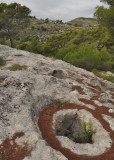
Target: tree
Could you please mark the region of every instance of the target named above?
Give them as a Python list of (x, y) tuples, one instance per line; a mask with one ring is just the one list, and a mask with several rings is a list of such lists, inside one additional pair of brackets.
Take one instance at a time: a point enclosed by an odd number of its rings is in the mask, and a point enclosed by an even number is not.
[(45, 23), (49, 23), (49, 19), (47, 17), (45, 20)]
[(1, 31), (5, 31), (7, 33), (7, 37), (8, 36), (11, 43), (11, 47), (14, 48), (15, 46), (13, 39), (13, 37), (17, 30), (21, 27), (23, 27), (27, 25), (28, 21), (28, 17), (31, 11), (30, 10), (30, 9), (25, 6), (21, 6), (21, 5), (17, 3), (13, 3), (9, 4), (9, 5), (5, 3), (1, 3), (0, 6), (0, 29)]
[(100, 6), (96, 7), (96, 12), (94, 14), (98, 21), (98, 22), (101, 26), (105, 26), (107, 29), (108, 27), (108, 29), (112, 35), (113, 37), (114, 33), (114, 0), (100, 0), (100, 1), (108, 4), (109, 6), (109, 8), (104, 8), (104, 6)]
[(102, 2), (106, 3), (112, 7), (114, 7), (114, 0), (99, 0)]

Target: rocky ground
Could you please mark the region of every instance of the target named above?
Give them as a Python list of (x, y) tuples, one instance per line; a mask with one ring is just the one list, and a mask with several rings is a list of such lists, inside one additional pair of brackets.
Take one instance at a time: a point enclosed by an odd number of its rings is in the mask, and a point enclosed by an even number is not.
[[(114, 87), (113, 83), (106, 81), (95, 76), (94, 74), (83, 69), (77, 68), (60, 60), (52, 60), (49, 58), (24, 51), (13, 49), (7, 46), (0, 45), (0, 55), (6, 60), (6, 64), (0, 67), (0, 160), (68, 160), (80, 160), (85, 159), (94, 160), (98, 159), (109, 160), (114, 160), (114, 155), (113, 151), (114, 147)], [(87, 121), (92, 120), (93, 125), (96, 129), (96, 132), (93, 138), (93, 144), (79, 144), (75, 143), (67, 137), (55, 135), (54, 127), (58, 118), (63, 118), (67, 114), (71, 113), (71, 117), (74, 112), (79, 115), (82, 120)], [(10, 67), (15, 64), (18, 64), (23, 67), (15, 69)]]

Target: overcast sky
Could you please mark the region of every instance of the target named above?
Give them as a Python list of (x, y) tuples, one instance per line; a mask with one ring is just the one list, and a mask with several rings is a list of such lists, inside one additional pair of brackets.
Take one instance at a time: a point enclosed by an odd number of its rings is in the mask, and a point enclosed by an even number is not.
[(0, 0), (0, 3), (5, 2), (3, 3), (8, 3), (8, 4), (12, 2), (16, 2), (22, 4), (20, 5), (25, 5), (31, 9), (31, 15), (36, 16), (38, 18), (43, 18), (43, 19), (47, 18), (55, 20), (60, 19), (64, 21), (65, 22), (73, 19), (79, 17), (93, 17), (93, 14), (95, 10), (95, 7), (99, 5), (102, 5), (102, 3), (100, 3), (100, 0)]

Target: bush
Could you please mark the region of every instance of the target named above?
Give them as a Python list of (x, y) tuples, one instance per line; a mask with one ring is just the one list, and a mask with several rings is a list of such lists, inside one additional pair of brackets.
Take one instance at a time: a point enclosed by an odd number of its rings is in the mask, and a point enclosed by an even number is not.
[(6, 45), (6, 41), (4, 39), (0, 38), (0, 44), (5, 45)]
[(108, 76), (104, 76), (103, 79), (111, 82), (114, 83), (114, 76), (110, 75)]
[(31, 30), (34, 30), (36, 28), (33, 26), (32, 25)]
[(93, 125), (91, 120), (89, 123), (83, 122), (83, 126), (84, 134), (82, 137), (81, 133), (78, 133), (78, 136), (76, 140), (77, 143), (94, 143), (92, 141), (92, 137), (93, 135), (96, 131), (96, 129), (93, 129)]
[(102, 75), (102, 73), (100, 73), (97, 69), (93, 69), (92, 72), (97, 76), (104, 79), (105, 80), (109, 81), (113, 83), (114, 83), (114, 76), (111, 75), (107, 76)]
[(93, 69), (92, 71), (96, 76), (101, 77), (101, 76), (100, 72), (96, 69)]
[(45, 23), (48, 23), (49, 21), (49, 19), (47, 17), (45, 20)]
[(65, 47), (60, 49), (59, 50), (56, 55), (56, 58), (64, 60), (64, 58), (68, 53), (72, 53), (76, 52), (77, 48), (77, 46), (72, 44), (71, 43), (70, 47), (66, 48)]
[(96, 49), (94, 44), (87, 44), (83, 43), (85, 44), (81, 44), (77, 50), (77, 51), (72, 52), (74, 53), (70, 52), (64, 57), (64, 60), (78, 67), (84, 68), (88, 70), (91, 70), (96, 67), (97, 68), (99, 68), (100, 63), (101, 63), (100, 59), (100, 55), (98, 50)]
[(5, 65), (6, 62), (5, 61), (1, 55), (0, 57), (0, 66)]
[(107, 30), (108, 29), (102, 28), (95, 28), (97, 29), (89, 30), (85, 29), (69, 31), (58, 35), (54, 35), (48, 38), (46, 43), (42, 46), (44, 46), (44, 55), (49, 56), (55, 56), (55, 58), (58, 58), (70, 63), (78, 67), (86, 69), (90, 71), (95, 68), (99, 70), (107, 71), (112, 70), (113, 70), (114, 66), (113, 59), (114, 61), (113, 46), (113, 41), (110, 35)]
[(42, 51), (42, 46), (39, 41), (38, 37), (30, 37), (28, 36), (24, 38), (18, 46), (17, 44), (17, 49), (25, 50), (31, 52), (35, 53), (42, 54), (43, 50)]
[(48, 30), (46, 27), (42, 26), (41, 27), (41, 31), (45, 31), (44, 32)]

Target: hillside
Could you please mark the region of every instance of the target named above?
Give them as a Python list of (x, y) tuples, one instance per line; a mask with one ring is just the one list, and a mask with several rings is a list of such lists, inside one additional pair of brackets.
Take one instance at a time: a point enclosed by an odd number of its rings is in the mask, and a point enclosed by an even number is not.
[(20, 34), (21, 36), (22, 37), (30, 35), (31, 36), (38, 36), (41, 42), (45, 42), (47, 37), (49, 37), (54, 34), (56, 34), (63, 33), (63, 32), (72, 30), (76, 28), (75, 26), (66, 24), (59, 20), (53, 21), (55, 20), (44, 19), (46, 20), (42, 19), (30, 18), (30, 23), (28, 27), (26, 29), (22, 30)]
[(97, 27), (98, 25), (97, 20), (93, 18), (90, 18), (81, 17), (74, 19), (66, 23), (69, 24), (74, 25), (76, 27), (85, 27), (88, 28), (86, 27), (91, 28), (89, 27), (93, 28)]
[(58, 35), (54, 35), (48, 38), (46, 42), (43, 46), (43, 54), (47, 56), (50, 56), (56, 58), (61, 59), (74, 65), (78, 67), (86, 69), (90, 71), (91, 71), (94, 69), (96, 69), (104, 71), (110, 71), (114, 72), (114, 46), (113, 39), (106, 28), (104, 28), (98, 27), (100, 28), (90, 29), (79, 29), (81, 30), (76, 29), (72, 31), (66, 32)]
[[(46, 19), (37, 19), (33, 17), (31, 19), (30, 17), (30, 22), (29, 26), (25, 29), (23, 29), (20, 33), (20, 37), (23, 38), (25, 36), (38, 36), (41, 42), (45, 42), (47, 38), (54, 34), (58, 34), (62, 33), (66, 31), (70, 31), (74, 29), (87, 28), (92, 28), (90, 27), (94, 28), (97, 27), (97, 23), (95, 19), (89, 18), (78, 18), (69, 22), (65, 23), (64, 23), (60, 20), (49, 20), (48, 18)], [(78, 25), (75, 25), (76, 24)]]
[[(89, 29), (96, 28), (97, 26), (96, 20), (91, 18), (77, 18), (69, 22), (63, 23), (62, 20), (51, 20), (47, 18), (48, 19), (38, 19), (34, 17), (29, 17), (29, 19), (30, 23), (29, 23), (28, 27), (24, 28), (20, 28), (16, 34), (14, 34), (14, 38), (18, 45), (18, 41), (22, 40), (24, 37), (29, 36), (34, 37), (34, 36), (39, 38), (39, 41), (43, 43), (47, 41), (45, 40), (52, 35), (57, 34), (63, 33), (67, 31), (70, 31), (76, 29), (88, 28)], [(0, 31), (0, 38), (0, 42), (3, 43), (2, 37), (3, 39), (7, 42), (5, 43), (9, 45), (9, 41), (7, 36), (6, 35), (4, 31)]]
[(0, 67), (0, 160), (83, 160), (113, 160), (114, 158), (114, 91), (114, 87), (113, 83), (107, 81), (97, 77), (92, 73), (80, 68), (78, 68), (68, 63), (58, 60), (51, 60), (51, 59), (41, 55), (11, 48), (0, 44), (0, 56), (6, 61)]

